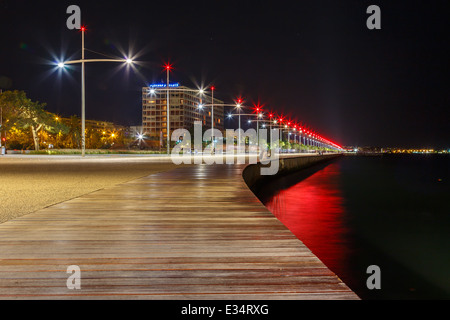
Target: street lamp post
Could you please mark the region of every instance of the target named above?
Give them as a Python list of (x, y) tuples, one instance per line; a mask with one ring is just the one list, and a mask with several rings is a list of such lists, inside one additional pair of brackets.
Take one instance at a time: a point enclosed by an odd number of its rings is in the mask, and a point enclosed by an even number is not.
[(238, 109), (239, 116), (238, 117), (238, 146), (240, 146), (241, 140), (241, 123), (240, 106)]
[[(238, 109), (238, 141), (238, 150), (241, 142), (241, 115), (240, 111), (241, 107), (241, 99), (238, 99), (238, 104), (236, 105)], [(238, 151), (240, 151), (239, 149)]]
[(263, 113), (259, 113), (258, 115), (257, 122), (257, 144), (259, 147), (259, 125), (260, 127), (259, 123), (263, 117)]
[(170, 151), (169, 152), (170, 146), (170, 113), (169, 94), (169, 77), (170, 65), (166, 65), (167, 81), (166, 87), (167, 91), (166, 100), (166, 117), (167, 123), (166, 127), (167, 139), (167, 155), (169, 155)]
[(73, 60), (61, 62), (57, 63), (58, 67), (63, 68), (69, 64), (76, 64), (81, 63), (81, 69), (82, 67), (81, 76), (81, 135), (81, 141), (82, 157), (86, 156), (85, 155), (85, 63), (90, 62), (125, 62), (130, 65), (133, 61), (129, 58), (123, 59), (85, 59), (85, 55), (84, 36), (86, 28), (81, 26), (82, 38), (82, 60)]
[[(272, 133), (273, 135), (272, 130), (272, 120), (270, 120), (270, 140), (272, 145)], [(273, 120), (273, 124), (275, 125), (277, 124), (277, 120)], [(272, 118), (271, 116), (270, 118)], [(279, 132), (278, 133), (279, 135)], [(271, 147), (272, 149), (272, 146)]]
[(211, 126), (212, 130), (211, 134), (212, 138), (212, 153), (216, 152), (215, 151), (214, 131), (214, 91), (215, 87), (213, 86), (211, 86)]
[(81, 126), (82, 138), (81, 142), (82, 144), (82, 157), (86, 156), (85, 155), (85, 64), (84, 59), (85, 61), (85, 56), (84, 52), (85, 50), (84, 45), (84, 41), (85, 27), (81, 27), (82, 35), (82, 74), (81, 78), (82, 84), (82, 94), (81, 92), (82, 98), (82, 108), (81, 112), (82, 122)]

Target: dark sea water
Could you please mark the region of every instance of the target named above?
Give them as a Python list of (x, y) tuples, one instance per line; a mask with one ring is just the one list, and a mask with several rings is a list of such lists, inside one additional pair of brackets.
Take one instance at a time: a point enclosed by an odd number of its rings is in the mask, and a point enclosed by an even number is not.
[[(450, 299), (450, 157), (446, 155), (413, 155), (348, 156), (278, 179), (257, 194), (263, 203), (330, 269), (363, 299)], [(366, 283), (369, 275), (366, 268), (371, 265), (379, 266), (381, 273), (381, 289), (368, 289)]]

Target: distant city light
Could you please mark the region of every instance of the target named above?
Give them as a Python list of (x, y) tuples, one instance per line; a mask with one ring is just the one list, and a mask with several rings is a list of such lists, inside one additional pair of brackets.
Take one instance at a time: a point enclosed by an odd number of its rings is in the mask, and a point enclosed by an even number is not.
[(65, 66), (66, 65), (62, 62), (60, 62), (56, 65), (60, 68), (64, 68)]
[(133, 62), (132, 59), (128, 58), (127, 57), (126, 62), (127, 64), (131, 64)]

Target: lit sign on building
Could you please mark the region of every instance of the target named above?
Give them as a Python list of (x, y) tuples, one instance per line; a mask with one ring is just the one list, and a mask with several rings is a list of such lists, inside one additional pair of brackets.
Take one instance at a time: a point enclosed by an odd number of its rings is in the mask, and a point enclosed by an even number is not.
[[(154, 88), (163, 88), (167, 86), (166, 84), (152, 84), (150, 85), (149, 86), (149, 87)], [(169, 87), (179, 87), (179, 83), (171, 83), (173, 84), (169, 84)]]

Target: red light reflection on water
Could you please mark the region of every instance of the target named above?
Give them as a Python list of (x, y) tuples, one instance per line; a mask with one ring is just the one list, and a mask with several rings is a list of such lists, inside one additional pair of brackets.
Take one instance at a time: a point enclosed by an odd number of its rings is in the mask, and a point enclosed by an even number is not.
[(329, 268), (339, 276), (348, 268), (346, 261), (350, 253), (349, 243), (347, 237), (348, 231), (344, 224), (344, 213), (343, 198), (340, 193), (339, 182), (340, 169), (338, 164), (332, 163), (304, 180), (275, 195), (265, 204), (268, 209)]

